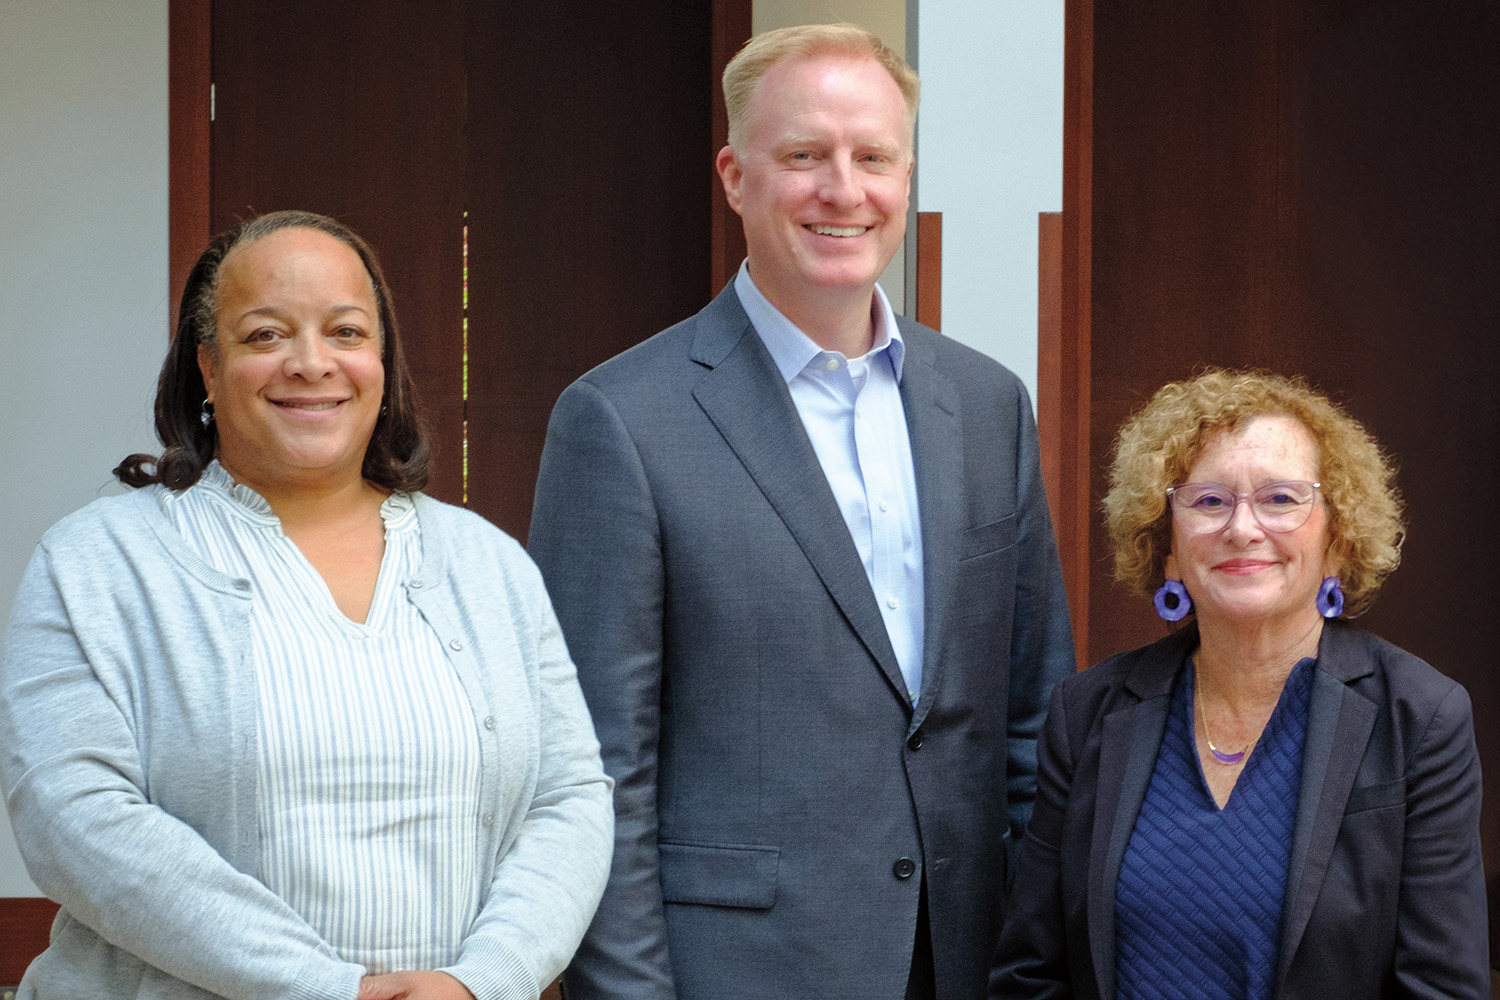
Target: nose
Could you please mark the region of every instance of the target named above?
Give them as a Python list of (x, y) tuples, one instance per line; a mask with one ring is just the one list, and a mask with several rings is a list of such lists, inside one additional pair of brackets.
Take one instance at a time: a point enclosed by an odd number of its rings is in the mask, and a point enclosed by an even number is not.
[(331, 349), (321, 334), (316, 332), (299, 332), (292, 340), (284, 366), (284, 373), (290, 377), (299, 377), (307, 381), (315, 381), (333, 373), (334, 367)]
[(863, 191), (859, 184), (857, 174), (852, 162), (843, 158), (830, 158), (822, 173), (820, 197), (827, 204), (842, 206), (858, 205), (863, 199)]
[(1226, 538), (1232, 541), (1249, 542), (1261, 536), (1263, 529), (1255, 515), (1251, 497), (1237, 498), (1228, 523), (1224, 529)]

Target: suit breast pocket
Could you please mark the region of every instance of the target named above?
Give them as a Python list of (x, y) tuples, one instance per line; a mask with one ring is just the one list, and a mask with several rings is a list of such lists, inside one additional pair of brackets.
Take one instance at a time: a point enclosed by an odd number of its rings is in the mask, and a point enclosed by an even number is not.
[(960, 561), (965, 561), (1015, 546), (1017, 539), (1017, 516), (1013, 515), (984, 525), (964, 530), (960, 539)]
[(772, 846), (687, 843), (662, 841), (659, 845), (660, 874), (664, 902), (761, 909), (769, 909), (775, 901), (780, 849)]

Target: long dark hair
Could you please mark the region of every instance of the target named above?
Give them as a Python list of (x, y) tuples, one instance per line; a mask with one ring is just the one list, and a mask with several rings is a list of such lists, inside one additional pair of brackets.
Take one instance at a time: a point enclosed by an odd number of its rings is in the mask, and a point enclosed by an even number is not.
[(247, 220), (213, 238), (194, 266), (184, 287), (174, 339), (159, 374), (155, 407), (155, 430), (165, 449), (160, 456), (139, 453), (128, 456), (113, 471), (122, 483), (137, 488), (158, 482), (178, 492), (194, 484), (214, 456), (217, 438), (215, 424), (202, 421), (207, 391), (196, 358), (200, 344), (217, 351), (217, 313), (221, 265), (232, 249), (285, 228), (301, 228), (319, 231), (352, 248), (362, 260), (374, 288), (383, 346), (384, 388), (383, 407), (364, 456), (362, 474), (366, 480), (390, 490), (412, 492), (424, 488), (430, 476), (431, 454), (425, 428), (418, 412), (414, 387), (404, 357), (390, 293), (373, 250), (356, 233), (332, 218), (304, 211), (279, 211)]

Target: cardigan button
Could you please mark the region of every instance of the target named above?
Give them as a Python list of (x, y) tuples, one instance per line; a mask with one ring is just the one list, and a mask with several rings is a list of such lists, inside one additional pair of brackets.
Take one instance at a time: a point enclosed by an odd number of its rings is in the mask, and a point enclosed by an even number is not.
[(482, 825), (487, 828), (493, 827), (494, 823), (494, 817), (492, 813), (485, 813), (482, 818)]
[(409, 582), (409, 589), (421, 589), (423, 586), (423, 582), (419, 579), (414, 579)]
[(895, 877), (901, 880), (905, 880), (910, 878), (916, 873), (916, 864), (912, 859), (904, 857), (897, 860), (894, 864), (892, 870)]
[(452, 639), (449, 644), (454, 651), (461, 651), (463, 648), (463, 644), (457, 639)]
[(483, 724), (486, 730), (493, 731), (496, 727), (496, 719), (492, 716), (488, 716), (483, 720)]

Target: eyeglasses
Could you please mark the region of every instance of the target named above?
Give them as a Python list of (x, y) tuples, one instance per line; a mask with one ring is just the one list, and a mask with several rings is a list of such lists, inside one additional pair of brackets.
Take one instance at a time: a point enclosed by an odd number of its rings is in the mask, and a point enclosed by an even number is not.
[(1167, 489), (1167, 494), (1174, 518), (1191, 534), (1205, 534), (1220, 531), (1229, 524), (1239, 503), (1248, 500), (1254, 517), (1265, 530), (1277, 533), (1294, 531), (1308, 522), (1320, 483), (1303, 481), (1288, 481), (1268, 484), (1245, 496), (1238, 495), (1226, 486), (1212, 483), (1191, 483)]

